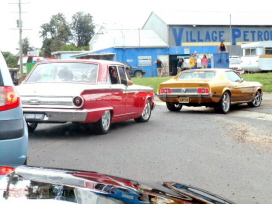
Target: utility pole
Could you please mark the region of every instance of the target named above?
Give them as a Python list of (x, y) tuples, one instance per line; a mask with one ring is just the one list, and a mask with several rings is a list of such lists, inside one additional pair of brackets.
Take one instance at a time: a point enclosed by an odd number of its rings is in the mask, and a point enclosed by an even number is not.
[(229, 56), (231, 56), (231, 52), (232, 42), (232, 26), (231, 17), (231, 13), (230, 15), (230, 31), (229, 35), (230, 41), (229, 54)]
[(19, 24), (18, 22), (19, 26), (19, 52), (20, 68), (19, 67), (20, 78), (24, 77), (23, 76), (23, 65), (22, 56), (23, 58), (22, 54), (23, 56), (22, 43), (22, 25), (21, 12), (22, 14), (21, 7), (21, 0), (19, 0)]

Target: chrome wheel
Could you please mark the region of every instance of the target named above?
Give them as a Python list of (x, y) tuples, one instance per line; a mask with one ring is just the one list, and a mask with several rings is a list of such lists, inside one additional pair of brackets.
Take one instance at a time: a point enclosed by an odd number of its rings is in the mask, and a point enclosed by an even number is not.
[(133, 119), (137, 122), (146, 122), (150, 119), (151, 115), (151, 104), (150, 100), (147, 100), (141, 116), (138, 118)]
[(230, 94), (229, 92), (224, 92), (224, 93), (220, 101), (215, 107), (215, 111), (218, 112), (226, 114), (228, 111), (229, 113), (231, 101)]
[(108, 110), (104, 112), (100, 120), (94, 124), (94, 130), (95, 134), (104, 134), (108, 133), (109, 129), (110, 129), (111, 121), (111, 112)]
[(262, 95), (260, 91), (257, 91), (257, 92), (253, 100), (247, 104), (251, 107), (257, 107), (261, 105), (262, 101)]
[(137, 71), (135, 73), (135, 77), (142, 77), (143, 76), (142, 73), (143, 72)]
[(110, 111), (105, 111), (104, 114), (103, 113), (101, 120), (102, 118), (102, 125), (104, 130), (108, 130), (110, 126), (111, 118), (111, 116)]

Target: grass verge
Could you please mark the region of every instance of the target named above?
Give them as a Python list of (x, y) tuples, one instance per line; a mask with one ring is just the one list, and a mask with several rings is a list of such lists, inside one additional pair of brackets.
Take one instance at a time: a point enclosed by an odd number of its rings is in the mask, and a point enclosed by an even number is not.
[[(268, 72), (270, 73), (256, 73), (252, 74), (246, 73), (241, 75), (241, 77), (245, 79), (247, 81), (256, 81), (261, 83), (262, 85), (263, 83), (263, 91), (266, 92), (272, 92), (272, 72)], [(148, 86), (153, 88), (156, 93), (157, 91), (157, 89), (160, 83), (161, 83), (168, 80), (174, 76), (170, 76), (172, 77), (152, 77), (136, 78), (132, 78), (132, 81), (136, 84), (141, 85)]]

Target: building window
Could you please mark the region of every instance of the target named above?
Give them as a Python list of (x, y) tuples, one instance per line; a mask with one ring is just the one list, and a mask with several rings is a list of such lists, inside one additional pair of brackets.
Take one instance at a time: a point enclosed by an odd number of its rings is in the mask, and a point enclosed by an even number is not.
[(256, 55), (256, 49), (248, 48), (250, 49), (245, 49), (245, 54), (246, 56), (251, 55)]
[(268, 55), (272, 55), (272, 47), (266, 47), (265, 50), (265, 54)]

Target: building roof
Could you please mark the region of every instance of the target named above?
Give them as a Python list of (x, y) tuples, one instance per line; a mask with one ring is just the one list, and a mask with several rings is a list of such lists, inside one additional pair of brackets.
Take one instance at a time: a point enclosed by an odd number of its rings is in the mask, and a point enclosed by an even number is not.
[(153, 15), (154, 15), (161, 19), (165, 24), (170, 25), (224, 25), (228, 26), (231, 25), (260, 26), (272, 26), (272, 17), (271, 13), (265, 12), (242, 12), (237, 13), (217, 12), (211, 12), (203, 11), (193, 12), (185, 11), (181, 12), (175, 11), (153, 11), (147, 20)]
[(75, 54), (85, 52), (83, 51), (55, 51), (57, 52), (52, 52), (51, 55), (65, 54)]
[(168, 47), (167, 43), (166, 43), (152, 30), (129, 29), (128, 29), (103, 29), (105, 30), (101, 30), (92, 38), (95, 40), (91, 40), (90, 44), (92, 45), (93, 50), (99, 50), (111, 47), (118, 48), (128, 48), (139, 47), (143, 48), (158, 47)]
[(255, 42), (243, 44), (242, 43), (241, 48), (250, 48), (265, 47), (272, 47), (272, 41), (262, 41), (260, 42)]

